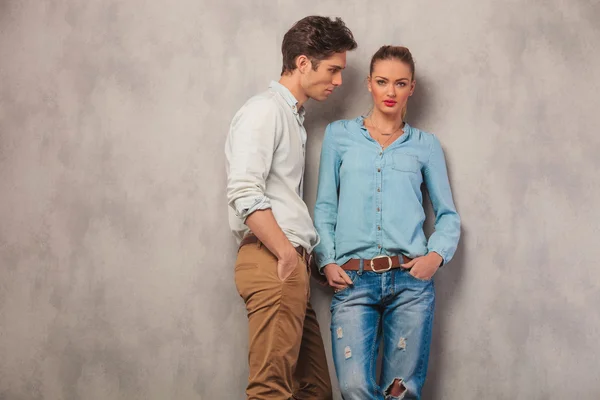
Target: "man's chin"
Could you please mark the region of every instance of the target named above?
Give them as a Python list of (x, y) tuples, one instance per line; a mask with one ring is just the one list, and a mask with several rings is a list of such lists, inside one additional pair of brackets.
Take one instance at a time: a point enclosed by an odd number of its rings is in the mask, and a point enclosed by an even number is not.
[(324, 93), (317, 97), (313, 97), (314, 100), (319, 101), (324, 101), (328, 99), (331, 94), (331, 92), (326, 92), (328, 93)]

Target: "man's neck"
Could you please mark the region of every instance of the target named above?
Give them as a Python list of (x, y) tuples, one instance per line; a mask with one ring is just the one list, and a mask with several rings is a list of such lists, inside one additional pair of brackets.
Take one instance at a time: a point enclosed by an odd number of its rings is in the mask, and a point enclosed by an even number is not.
[(298, 102), (297, 107), (299, 110), (308, 99), (301, 86), (297, 77), (293, 74), (285, 74), (280, 77), (279, 83), (288, 89), (292, 94)]

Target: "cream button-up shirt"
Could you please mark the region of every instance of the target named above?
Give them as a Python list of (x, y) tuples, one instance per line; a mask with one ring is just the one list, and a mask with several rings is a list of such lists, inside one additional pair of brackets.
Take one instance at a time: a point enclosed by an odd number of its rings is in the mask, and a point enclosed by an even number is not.
[(229, 207), (229, 225), (238, 241), (250, 231), (244, 222), (249, 215), (258, 210), (271, 209), (277, 222), (287, 237), (294, 246), (301, 246), (311, 252), (319, 240), (307, 207), (303, 200), (303, 181), (305, 165), (306, 133), (304, 126), (304, 108), (297, 109), (297, 101), (289, 90), (279, 83), (272, 81), (268, 90), (249, 99), (236, 114), (232, 120), (225, 147), (227, 178), (227, 196)]

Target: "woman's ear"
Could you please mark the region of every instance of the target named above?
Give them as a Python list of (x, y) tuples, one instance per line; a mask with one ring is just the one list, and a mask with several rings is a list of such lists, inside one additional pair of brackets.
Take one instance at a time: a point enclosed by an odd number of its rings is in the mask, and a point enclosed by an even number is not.
[(366, 80), (367, 80), (367, 87), (369, 92), (372, 92), (371, 78), (369, 75)]

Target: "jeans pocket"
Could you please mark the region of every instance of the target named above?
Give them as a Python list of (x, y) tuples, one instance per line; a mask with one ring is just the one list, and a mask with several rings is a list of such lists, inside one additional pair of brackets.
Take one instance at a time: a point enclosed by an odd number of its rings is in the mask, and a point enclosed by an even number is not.
[(407, 270), (406, 273), (414, 280), (418, 282), (427, 283), (431, 282), (433, 278), (433, 277), (429, 279), (425, 280), (426, 279), (421, 279), (414, 276), (411, 272), (411, 270)]
[(356, 271), (345, 271), (347, 275), (348, 275), (352, 282), (352, 285), (347, 285), (345, 288), (338, 291), (334, 291), (334, 296), (336, 296), (346, 292), (351, 288), (353, 287), (359, 276), (358, 272)]

